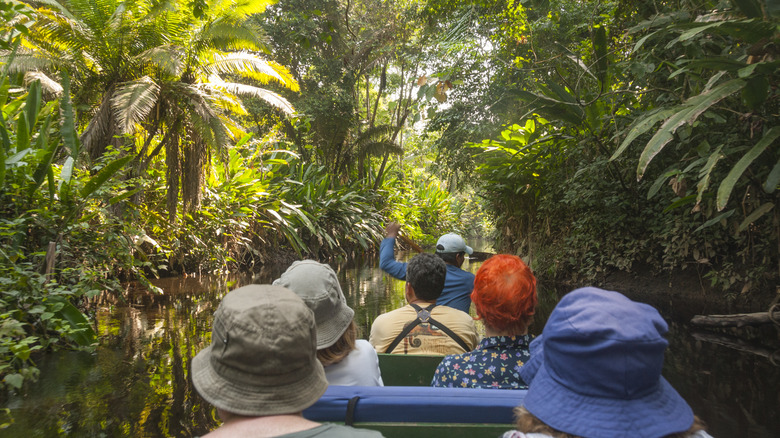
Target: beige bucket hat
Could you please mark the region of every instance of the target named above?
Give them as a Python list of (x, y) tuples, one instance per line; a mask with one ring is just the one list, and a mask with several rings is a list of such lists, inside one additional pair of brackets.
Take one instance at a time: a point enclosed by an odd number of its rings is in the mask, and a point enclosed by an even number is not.
[(296, 293), (314, 313), (317, 329), (317, 349), (324, 349), (334, 344), (346, 330), (354, 317), (354, 311), (347, 304), (335, 271), (328, 265), (311, 260), (295, 261), (273, 284), (285, 287)]
[(327, 383), (322, 365), (316, 358), (316, 333), (313, 313), (295, 293), (283, 287), (267, 285), (248, 285), (226, 294), (214, 315), (211, 345), (198, 353), (192, 360), (192, 377), (195, 388), (203, 398), (216, 407), (235, 414), (250, 416), (263, 416), (287, 414), (299, 412), (315, 403), (327, 389)]

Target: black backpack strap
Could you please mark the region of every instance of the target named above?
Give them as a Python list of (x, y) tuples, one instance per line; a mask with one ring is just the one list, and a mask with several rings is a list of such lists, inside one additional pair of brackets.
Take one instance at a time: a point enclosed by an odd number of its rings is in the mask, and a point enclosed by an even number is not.
[(404, 338), (418, 325), (423, 322), (428, 323), (440, 329), (451, 338), (460, 346), (464, 349), (464, 353), (470, 351), (469, 345), (459, 336), (453, 331), (431, 317), (431, 311), (436, 305), (435, 303), (423, 309), (415, 303), (409, 303), (417, 312), (417, 318), (406, 325), (399, 335), (390, 344), (385, 351), (385, 353), (391, 353)]
[(431, 311), (437, 304), (433, 304), (425, 309), (422, 309), (415, 304), (411, 304), (418, 313), (418, 320), (422, 322), (430, 322), (431, 325), (438, 328), (444, 332), (464, 349), (464, 353), (470, 351), (468, 344), (459, 336), (453, 331), (441, 323), (431, 317)]
[[(423, 322), (428, 322), (430, 315), (430, 311), (437, 305), (434, 303), (424, 309), (415, 304), (411, 303), (410, 304), (417, 312), (417, 318), (409, 322), (397, 336), (388, 346), (385, 351), (385, 353), (391, 353), (404, 338), (418, 325)], [(428, 312), (420, 315), (423, 311)]]
[(464, 353), (469, 351), (472, 349), (468, 345), (463, 339), (450, 329), (432, 318), (429, 318), (430, 323), (438, 328), (444, 332), (449, 336), (464, 349)]

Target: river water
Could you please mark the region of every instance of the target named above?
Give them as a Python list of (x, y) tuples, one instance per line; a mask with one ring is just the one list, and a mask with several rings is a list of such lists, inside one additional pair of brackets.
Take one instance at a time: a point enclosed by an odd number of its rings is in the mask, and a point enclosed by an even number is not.
[[(38, 383), (27, 387), (23, 394), (11, 396), (0, 410), (0, 424), (12, 423), (0, 432), (0, 436), (25, 438), (66, 436), (83, 437), (173, 437), (201, 435), (217, 425), (213, 410), (195, 392), (189, 376), (191, 358), (209, 343), (212, 316), (222, 296), (231, 289), (247, 283), (268, 283), (282, 272), (266, 272), (254, 278), (235, 276), (206, 276), (165, 279), (155, 282), (165, 293), (156, 295), (128, 286), (126, 303), (102, 302), (97, 313), (97, 328), (102, 341), (95, 353), (59, 352), (38, 358), (41, 377)], [(749, 338), (751, 353), (700, 339), (685, 322), (670, 320), (670, 347), (666, 356), (664, 375), (707, 423), (713, 437), (780, 437), (780, 362), (778, 332), (772, 327), (734, 331), (741, 337)], [(349, 304), (355, 311), (355, 319), (365, 337), (376, 315), (404, 305), (403, 283), (383, 274), (373, 258), (337, 268)], [(563, 292), (539, 285), (540, 302), (532, 333), (539, 333), (547, 316)], [(463, 267), (475, 273), (481, 262), (472, 262)]]

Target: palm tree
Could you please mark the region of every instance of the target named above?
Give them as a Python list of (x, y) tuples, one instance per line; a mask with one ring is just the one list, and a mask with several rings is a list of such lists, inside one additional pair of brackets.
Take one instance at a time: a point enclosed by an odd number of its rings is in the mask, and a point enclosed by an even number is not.
[(239, 97), (245, 95), (257, 97), (287, 113), (294, 112), (290, 103), (274, 92), (256, 86), (232, 82), (231, 78), (244, 77), (265, 85), (272, 82), (294, 91), (299, 88), (286, 68), (255, 54), (266, 49), (261, 32), (248, 21), (250, 16), (262, 12), (271, 0), (208, 0), (199, 7), (196, 15), (185, 0), (41, 0), (25, 0), (37, 10), (37, 18), (12, 66), (16, 71), (33, 72), (39, 77), (65, 70), (74, 78), (75, 103), (83, 108), (82, 115), (89, 122), (80, 137), (84, 149), (92, 159), (101, 156), (109, 145), (117, 145), (132, 135), (143, 139), (137, 151), (136, 170), (141, 171), (164, 149), (167, 168), (169, 213), (175, 215), (180, 188), (185, 212), (199, 207), (204, 170), (211, 152), (220, 152), (245, 131), (231, 116), (246, 114)]

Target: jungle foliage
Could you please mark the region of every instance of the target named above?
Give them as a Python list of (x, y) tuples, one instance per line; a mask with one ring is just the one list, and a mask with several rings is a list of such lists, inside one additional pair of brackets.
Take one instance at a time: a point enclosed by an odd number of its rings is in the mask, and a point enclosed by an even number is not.
[(373, 250), (388, 220), (400, 221), (411, 238), (429, 244), (444, 230), (478, 234), (495, 225), (496, 248), (528, 257), (539, 276), (594, 282), (613, 269), (670, 271), (693, 267), (727, 298), (775, 285), (780, 274), (780, 214), (777, 210), (780, 157), (778, 150), (778, 6), (769, 0), (669, 1), (481, 0), (477, 1), (215, 0), (23, 0), (1, 1), (0, 82), (0, 371), (5, 388), (16, 389), (35, 377), (34, 353), (57, 347), (88, 348), (95, 344), (94, 315), (97, 298), (108, 294), (121, 301), (129, 280), (155, 291), (149, 278), (183, 273), (245, 271), (301, 257), (338, 261)]
[[(361, 105), (349, 108), (343, 145), (333, 148), (317, 142), (326, 134), (319, 125), (327, 113), (308, 110), (297, 94), (301, 79), (273, 59), (257, 17), (270, 3), (266, 1), (217, 2), (66, 0), (54, 2), (3, 2), (0, 98), (0, 189), (0, 373), (3, 389), (19, 390), (25, 382), (36, 379), (35, 354), (55, 348), (93, 348), (96, 344), (94, 319), (97, 302), (108, 294), (120, 303), (130, 280), (156, 292), (149, 279), (162, 275), (258, 270), (265, 265), (305, 258), (341, 260), (372, 250), (388, 217), (396, 217), (423, 242), (453, 226), (458, 206), (438, 181), (416, 171), (414, 179), (403, 176), (409, 165), (388, 158), (403, 151), (399, 137), (410, 101), (409, 75), (377, 88), (360, 73), (365, 61), (355, 63), (354, 78), (364, 78), (357, 98), (351, 81), (333, 84)], [(386, 89), (405, 90), (407, 99), (388, 111)], [(419, 191), (415, 203), (399, 196), (408, 189)]]
[[(535, 266), (542, 275), (569, 276), (571, 272), (585, 281), (597, 280), (612, 269), (630, 270), (642, 266), (669, 271), (694, 267), (712, 286), (731, 295), (769, 289), (780, 275), (778, 191), (780, 168), (778, 141), (778, 11), (775, 1), (698, 2), (589, 2), (547, 1), (509, 2), (502, 8), (487, 9), (469, 27), (475, 40), (489, 37), (494, 49), (479, 65), (493, 74), (490, 82), (479, 88), (480, 78), (473, 82), (484, 97), (472, 105), (491, 108), (489, 117), (474, 121), (471, 105), (454, 106), (440, 113), (435, 124), (450, 141), (482, 135), (487, 124), (496, 132), (480, 141), (459, 141), (461, 145), (471, 144), (480, 185), (493, 213), (503, 249), (532, 257)], [(466, 64), (462, 74), (466, 79), (476, 72)]]

